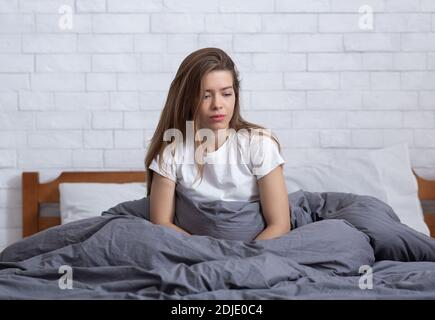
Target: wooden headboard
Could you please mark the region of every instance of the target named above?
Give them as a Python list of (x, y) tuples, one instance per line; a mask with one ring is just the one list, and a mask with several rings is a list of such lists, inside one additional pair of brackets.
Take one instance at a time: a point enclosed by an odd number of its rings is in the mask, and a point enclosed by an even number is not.
[[(59, 204), (59, 184), (64, 182), (113, 183), (146, 182), (146, 171), (130, 171), (124, 172), (104, 171), (98, 172), (64, 172), (56, 179), (48, 183), (39, 183), (39, 174), (36, 172), (23, 172), (22, 177), (23, 223), (23, 238), (43, 230), (61, 223), (59, 213), (55, 216), (41, 216), (40, 211), (41, 205), (45, 203), (50, 203)], [(419, 198), (422, 204), (425, 215), (425, 220), (431, 232), (431, 236), (435, 238), (435, 180), (427, 180), (420, 177), (414, 172), (417, 179), (419, 190)]]
[(418, 195), (423, 208), (424, 216), (425, 221), (429, 228), (431, 236), (435, 238), (435, 180), (430, 180), (424, 179), (418, 176), (414, 170), (414, 175), (416, 176), (418, 185)]
[(141, 182), (146, 182), (146, 171), (129, 171), (125, 172), (107, 171), (101, 172), (64, 172), (56, 179), (47, 183), (39, 183), (39, 174), (36, 172), (22, 172), (22, 179), (23, 223), (23, 237), (26, 237), (53, 226), (61, 224), (60, 213), (55, 216), (41, 216), (40, 211), (41, 205), (46, 203), (59, 204), (60, 195), (59, 194), (59, 183), (83, 182), (94, 183), (118, 183)]

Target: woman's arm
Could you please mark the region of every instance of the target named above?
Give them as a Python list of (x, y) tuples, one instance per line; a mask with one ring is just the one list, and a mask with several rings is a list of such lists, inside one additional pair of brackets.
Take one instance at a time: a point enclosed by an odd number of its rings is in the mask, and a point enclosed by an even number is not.
[(291, 228), (290, 219), (290, 212), (287, 189), (285, 183), (282, 166), (278, 166), (268, 174), (258, 180), (260, 198), (263, 215), (266, 221), (267, 226), (254, 240), (263, 240), (275, 238), (285, 234), (289, 232)]
[(189, 235), (191, 235), (181, 228), (180, 228), (173, 223), (175, 212), (175, 182), (155, 172), (154, 171), (152, 182), (150, 194), (150, 220), (152, 223), (161, 225), (173, 228), (178, 231)]

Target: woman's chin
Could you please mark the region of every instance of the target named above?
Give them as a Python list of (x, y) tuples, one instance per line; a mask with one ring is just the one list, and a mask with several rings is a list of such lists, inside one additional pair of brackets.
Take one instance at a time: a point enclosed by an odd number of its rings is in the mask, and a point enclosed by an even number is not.
[(228, 127), (228, 123), (224, 122), (221, 122), (217, 123), (211, 123), (209, 124), (209, 128), (213, 130), (222, 129), (227, 129)]
[(229, 128), (229, 123), (225, 123), (221, 122), (223, 123), (209, 123), (205, 126), (200, 126), (200, 128), (206, 128), (215, 131), (220, 130), (224, 130)]

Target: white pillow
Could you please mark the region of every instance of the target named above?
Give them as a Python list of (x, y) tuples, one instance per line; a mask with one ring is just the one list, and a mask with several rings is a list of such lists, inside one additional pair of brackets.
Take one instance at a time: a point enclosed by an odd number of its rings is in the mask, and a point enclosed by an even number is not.
[(373, 196), (390, 205), (398, 216), (402, 223), (429, 236), (429, 230), (424, 221), (422, 208), (418, 196), (418, 185), (411, 168), (407, 143), (393, 146), (368, 152), (362, 157), (351, 156), (340, 154), (322, 163), (316, 162), (290, 167), (286, 166), (284, 172), (289, 193), (299, 190), (314, 192), (342, 192)]
[(418, 185), (417, 180), (412, 170), (409, 153), (408, 145), (405, 143), (379, 150), (371, 152), (371, 157), (377, 168), (383, 185), (384, 185), (387, 195), (387, 203), (391, 206), (402, 222), (410, 227), (427, 235), (430, 235), (430, 231), (424, 220), (423, 210), (418, 195)]
[(146, 196), (146, 183), (59, 183), (61, 224), (63, 224), (82, 219), (98, 216), (104, 211), (122, 202), (133, 200), (141, 199)]

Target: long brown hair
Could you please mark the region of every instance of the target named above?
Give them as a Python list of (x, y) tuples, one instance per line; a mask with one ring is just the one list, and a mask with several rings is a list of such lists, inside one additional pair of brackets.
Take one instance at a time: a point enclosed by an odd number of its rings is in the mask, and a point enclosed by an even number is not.
[[(218, 48), (202, 48), (188, 55), (182, 62), (170, 86), (165, 105), (161, 113), (160, 119), (155, 132), (151, 139), (145, 160), (145, 165), (147, 172), (147, 196), (150, 196), (153, 175), (153, 171), (149, 169), (150, 164), (157, 155), (159, 155), (159, 166), (162, 167), (163, 156), (163, 152), (168, 145), (172, 143), (163, 139), (165, 131), (169, 129), (177, 129), (181, 131), (183, 135), (183, 140), (186, 135), (186, 121), (193, 121), (194, 125), (194, 138), (198, 130), (199, 116), (199, 107), (203, 93), (202, 82), (203, 77), (210, 72), (218, 70), (231, 71), (233, 78), (233, 88), (235, 95), (235, 104), (232, 118), (228, 126), (236, 131), (243, 129), (254, 129), (261, 130), (266, 128), (261, 126), (247, 121), (243, 119), (240, 113), (240, 83), (239, 74), (233, 61), (224, 51)], [(204, 165), (196, 162), (196, 165), (199, 170), (202, 179)], [(195, 139), (195, 150), (201, 142)], [(281, 150), (278, 140), (272, 136), (278, 146), (279, 150)]]

